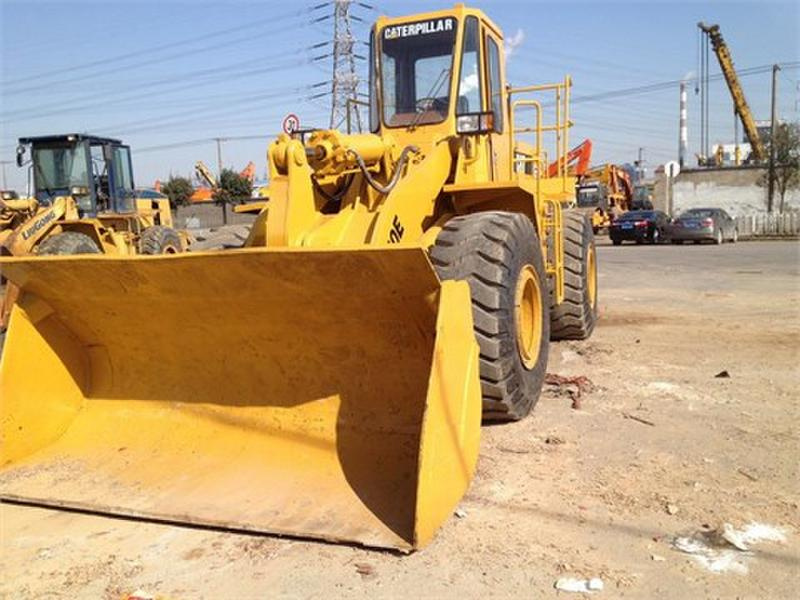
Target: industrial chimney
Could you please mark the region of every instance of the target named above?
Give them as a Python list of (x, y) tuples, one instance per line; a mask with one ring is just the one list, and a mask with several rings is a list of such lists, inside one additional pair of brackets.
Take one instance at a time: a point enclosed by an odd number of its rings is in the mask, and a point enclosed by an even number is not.
[(680, 101), (679, 124), (679, 148), (678, 161), (681, 168), (684, 168), (688, 147), (688, 136), (687, 113), (687, 94), (685, 81), (681, 81), (680, 86)]

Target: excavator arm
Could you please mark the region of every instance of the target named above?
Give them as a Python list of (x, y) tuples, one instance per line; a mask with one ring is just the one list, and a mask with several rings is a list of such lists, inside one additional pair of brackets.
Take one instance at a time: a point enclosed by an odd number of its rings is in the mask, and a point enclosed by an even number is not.
[[(582, 143), (570, 150), (564, 159), (561, 159), (567, 171), (573, 163), (577, 163), (574, 170), (569, 173), (576, 176), (586, 175), (591, 160), (592, 146), (591, 140), (585, 139)], [(549, 165), (547, 173), (548, 177), (554, 177), (558, 174), (559, 166), (559, 159)]]

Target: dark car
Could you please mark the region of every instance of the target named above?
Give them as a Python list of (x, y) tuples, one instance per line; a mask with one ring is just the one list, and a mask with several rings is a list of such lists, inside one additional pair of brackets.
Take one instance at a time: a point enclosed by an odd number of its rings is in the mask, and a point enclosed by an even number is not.
[(717, 244), (721, 244), (727, 240), (734, 242), (739, 238), (735, 220), (724, 210), (715, 208), (697, 208), (686, 211), (673, 221), (671, 227), (671, 241), (676, 244), (681, 244), (685, 241), (692, 241), (698, 244), (704, 241), (711, 241)]
[(664, 212), (655, 210), (638, 210), (625, 213), (618, 217), (611, 225), (609, 233), (613, 245), (619, 245), (624, 241), (633, 241), (640, 245), (646, 241), (654, 244), (663, 241), (669, 237), (669, 218)]

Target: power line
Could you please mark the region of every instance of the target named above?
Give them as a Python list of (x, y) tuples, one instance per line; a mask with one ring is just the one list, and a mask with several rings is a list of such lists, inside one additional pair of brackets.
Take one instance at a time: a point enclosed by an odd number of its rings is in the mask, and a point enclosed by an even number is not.
[[(307, 63), (307, 59), (293, 59), (286, 62), (258, 68), (250, 68), (238, 71), (230, 70), (231, 65), (198, 71), (183, 77), (166, 78), (132, 92), (128, 92), (112, 94), (104, 94), (101, 98), (87, 104), (66, 106), (60, 105), (52, 110), (43, 112), (32, 112), (23, 110), (10, 113), (12, 117), (18, 118), (5, 119), (1, 122), (6, 123), (23, 120), (29, 120), (95, 108), (108, 106), (110, 99), (115, 98), (115, 105), (128, 99), (132, 99), (152, 103), (142, 94), (149, 87), (157, 88), (160, 94), (185, 91), (186, 87), (185, 83), (200, 76), (206, 76), (212, 73), (225, 74), (224, 78), (216, 77), (212, 80), (224, 85), (232, 80), (289, 69), (295, 68)], [(239, 92), (223, 95), (223, 97), (240, 96)]]
[[(303, 10), (297, 10), (225, 29), (213, 31), (209, 33), (164, 44), (89, 62), (65, 68), (60, 68), (16, 79), (2, 81), (3, 87), (40, 79), (45, 79), (54, 75), (61, 75), (65, 73), (74, 72), (105, 65), (112, 64), (141, 56), (158, 53), (162, 51), (194, 44), (199, 41), (205, 41), (227, 35), (234, 32), (257, 28), (267, 24), (271, 24), (304, 15), (316, 9), (312, 8)], [(206, 49), (218, 49), (221, 45), (215, 44)], [(27, 88), (13, 93), (18, 93), (32, 88)], [(254, 39), (252, 35), (243, 40)], [(264, 33), (260, 30), (259, 37)], [(225, 45), (228, 45), (236, 42), (230, 42)], [(186, 56), (183, 53), (177, 56)]]

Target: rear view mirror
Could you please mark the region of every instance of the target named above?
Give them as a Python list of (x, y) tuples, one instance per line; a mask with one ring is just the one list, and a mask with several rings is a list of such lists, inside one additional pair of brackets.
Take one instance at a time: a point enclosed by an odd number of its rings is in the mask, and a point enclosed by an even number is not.
[(18, 167), (22, 167), (24, 163), (25, 146), (19, 144), (16, 149), (16, 163)]

